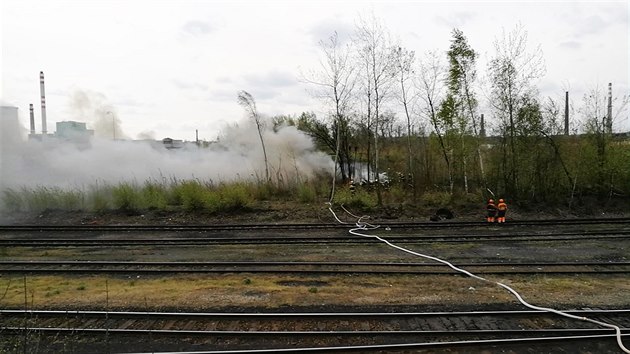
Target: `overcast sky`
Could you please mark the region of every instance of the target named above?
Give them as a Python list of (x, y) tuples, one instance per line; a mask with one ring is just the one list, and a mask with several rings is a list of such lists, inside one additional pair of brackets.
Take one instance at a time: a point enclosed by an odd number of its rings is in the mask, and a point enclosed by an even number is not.
[[(28, 103), (35, 104), (37, 132), (41, 130), (39, 103), (39, 71), (45, 72), (48, 128), (54, 130), (55, 122), (67, 120), (91, 121), (89, 106), (104, 106), (116, 115), (118, 124), (128, 137), (135, 138), (144, 133), (159, 139), (167, 137), (194, 141), (196, 128), (201, 139), (213, 140), (224, 126), (243, 118), (243, 111), (236, 101), (237, 91), (246, 90), (256, 98), (260, 112), (268, 115), (293, 114), (309, 111), (324, 114), (322, 103), (310, 97), (308, 85), (299, 81), (300, 73), (316, 68), (320, 52), (317, 44), (337, 30), (343, 38), (351, 33), (359, 17), (373, 12), (403, 45), (419, 54), (431, 50), (445, 53), (450, 43), (452, 29), (456, 27), (463, 31), (469, 43), (480, 55), (478, 70), (480, 76), (485, 75), (485, 62), (493, 53), (493, 42), (503, 29), (510, 31), (518, 22), (528, 31), (530, 48), (541, 45), (546, 63), (547, 74), (539, 83), (541, 95), (561, 98), (568, 89), (575, 105), (587, 89), (613, 82), (615, 94), (628, 93), (629, 42), (628, 1), (520, 1), (382, 1), (183, 1), (177, 0), (119, 1), (1, 0), (2, 43), (1, 68), (2, 85), (0, 95), (2, 103), (17, 106), (23, 126), (28, 127)], [(615, 130), (630, 131), (630, 121), (625, 117), (615, 123)]]

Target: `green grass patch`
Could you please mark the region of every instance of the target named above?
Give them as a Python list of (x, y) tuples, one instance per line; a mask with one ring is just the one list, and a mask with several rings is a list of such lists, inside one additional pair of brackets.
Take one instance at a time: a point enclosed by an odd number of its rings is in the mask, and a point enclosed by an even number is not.
[(343, 205), (361, 210), (366, 211), (370, 210), (377, 206), (377, 198), (375, 193), (361, 188), (357, 188), (354, 192), (347, 188), (341, 188), (337, 190), (334, 196), (334, 203)]

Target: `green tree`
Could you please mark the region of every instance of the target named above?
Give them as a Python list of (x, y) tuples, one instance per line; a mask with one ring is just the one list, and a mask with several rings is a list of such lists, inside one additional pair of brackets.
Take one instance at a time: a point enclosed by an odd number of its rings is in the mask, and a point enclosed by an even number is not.
[[(460, 164), (465, 193), (469, 191), (469, 169), (468, 165), (470, 148), (468, 140), (471, 135), (477, 138), (477, 126), (475, 117), (477, 104), (473, 88), (476, 77), (476, 53), (469, 45), (462, 31), (454, 28), (450, 47), (447, 54), (449, 64), (446, 80), (447, 96), (440, 106), (440, 111), (438, 116), (442, 121), (448, 132), (457, 142), (452, 144), (453, 152)], [(484, 171), (478, 142), (476, 145), (481, 171)]]

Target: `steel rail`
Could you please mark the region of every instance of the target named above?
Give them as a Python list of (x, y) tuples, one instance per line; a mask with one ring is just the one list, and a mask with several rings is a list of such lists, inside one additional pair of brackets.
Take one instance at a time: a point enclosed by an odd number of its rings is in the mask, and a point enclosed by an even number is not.
[[(192, 269), (171, 269), (167, 270), (147, 269), (134, 270), (126, 269), (13, 269), (0, 269), (0, 273), (7, 274), (145, 274), (149, 275), (172, 274), (216, 274), (239, 273), (262, 274), (313, 274), (324, 275), (347, 274), (380, 275), (384, 274), (391, 275), (458, 275), (457, 272), (446, 270), (440, 271), (418, 270), (309, 270), (278, 270), (244, 269), (240, 270), (232, 269), (210, 269), (206, 270)], [(562, 271), (558, 270), (529, 270), (475, 270), (476, 274), (505, 275), (555, 274), (573, 275), (576, 274), (596, 274), (594, 275), (626, 274), (630, 273), (630, 270), (581, 270), (577, 271), (565, 270)]]
[[(266, 318), (272, 317), (285, 318), (304, 318), (308, 317), (319, 318), (358, 317), (425, 317), (448, 316), (503, 316), (522, 315), (527, 316), (536, 315), (557, 317), (545, 311), (525, 310), (466, 311), (412, 312), (258, 312), (254, 313), (236, 312), (161, 312), (139, 311), (93, 311), (71, 310), (35, 310), (13, 309), (0, 309), (0, 315), (39, 317), (37, 316), (58, 316), (63, 315), (68, 316), (107, 317), (145, 317), (168, 318), (214, 318), (218, 317), (241, 318), (249, 318), (253, 317)], [(581, 310), (567, 310), (563, 312), (575, 315), (630, 315), (630, 309), (585, 309)]]
[[(168, 245), (187, 246), (185, 245), (248, 244), (310, 244), (315, 243), (358, 244), (364, 244), (372, 241), (354, 237), (276, 237), (242, 238), (238, 237), (226, 238), (199, 238), (123, 239), (65, 239), (46, 238), (12, 239), (0, 239), (0, 246), (58, 247), (72, 247), (91, 246), (100, 247), (111, 246)], [(580, 240), (603, 240), (628, 239), (627, 232), (618, 232), (614, 234), (607, 233), (569, 236), (545, 235), (531, 236), (480, 235), (460, 236), (425, 236), (403, 237), (384, 237), (398, 243), (415, 243), (438, 242), (458, 243), (475, 241), (486, 242), (494, 242), (517, 241), (542, 242)]]
[[(335, 353), (352, 352), (354, 353), (381, 352), (385, 350), (392, 350), (399, 351), (405, 349), (431, 349), (484, 346), (493, 345), (491, 346), (501, 345), (501, 348), (511, 345), (534, 344), (552, 343), (554, 342), (567, 343), (575, 341), (594, 340), (602, 340), (616, 337), (613, 333), (603, 335), (593, 335), (571, 336), (528, 338), (506, 339), (493, 339), (461, 341), (430, 342), (422, 343), (383, 344), (377, 345), (342, 346), (330, 347), (317, 347), (301, 348), (297, 347), (287, 348), (259, 349), (227, 350), (218, 350), (186, 352), (161, 352), (153, 351), (150, 353), (159, 354), (236, 354), (275, 353)], [(630, 334), (622, 334), (621, 337), (629, 337)], [(129, 353), (132, 354), (149, 354), (147, 353)]]
[[(546, 328), (537, 327), (525, 329), (520, 326), (520, 319), (539, 320), (555, 317), (547, 312), (526, 310), (508, 311), (436, 312), (400, 313), (204, 313), (120, 312), (100, 311), (2, 310), (0, 314), (7, 324), (0, 328), (0, 332), (46, 331), (80, 333), (95, 333), (102, 332), (124, 334), (142, 334), (224, 336), (376, 336), (408, 335), (421, 336), (467, 336), (528, 335), (582, 333), (605, 333), (607, 329), (582, 327)], [(237, 330), (233, 329), (221, 330), (191, 329), (191, 324), (197, 321), (211, 321), (197, 323), (199, 329), (214, 321), (237, 321), (241, 327), (245, 320), (263, 321), (267, 320), (280, 321), (287, 327), (293, 326), (286, 321), (312, 319), (321, 325), (326, 320), (335, 320), (330, 325), (341, 324), (344, 328), (354, 321), (361, 323), (370, 320), (388, 321), (393, 320), (403, 320), (406, 325), (410, 317), (430, 321), (434, 318), (441, 318), (437, 323), (444, 329), (428, 328), (419, 329), (365, 330), (338, 329), (320, 330)], [(615, 317), (628, 324), (630, 310), (579, 310), (570, 312), (580, 315)], [(489, 322), (493, 328), (480, 329), (475, 327), (481, 323), (470, 322), (465, 318), (477, 318), (484, 323)], [(17, 324), (11, 324), (10, 317), (18, 320)], [(29, 319), (27, 323), (21, 324), (22, 318)], [(414, 327), (426, 326), (415, 323)], [(86, 321), (84, 325), (75, 321)], [(495, 322), (505, 320), (516, 322)], [(105, 319), (104, 323), (94, 322)], [(180, 320), (179, 326), (174, 322)]]
[[(123, 261), (0, 261), (0, 272), (10, 273), (21, 272), (91, 272), (168, 273), (173, 272), (196, 273), (222, 273), (241, 272), (264, 273), (272, 272), (287, 273), (371, 273), (432, 274), (452, 274), (452, 271), (429, 270), (410, 270), (417, 269), (445, 268), (442, 264), (431, 262), (427, 263), (381, 262), (285, 262), (228, 261), (212, 262), (145, 262)], [(487, 263), (478, 263), (468, 262), (459, 264), (486, 274), (517, 274), (560, 273), (564, 274), (587, 273), (629, 273), (630, 269), (622, 269), (630, 267), (630, 262), (559, 262)], [(358, 267), (369, 267), (369, 269), (352, 269)], [(312, 267), (319, 268), (336, 268), (334, 269), (312, 269)], [(386, 268), (399, 268), (397, 271)], [(605, 269), (607, 268), (623, 268), (621, 269)], [(500, 268), (510, 268), (504, 271)]]
[(241, 331), (181, 330), (137, 329), (103, 328), (44, 327), (0, 327), (0, 332), (5, 331), (19, 332), (28, 331), (50, 332), (93, 333), (144, 334), (181, 335), (189, 336), (193, 335), (214, 336), (337, 336), (341, 335), (346, 336), (373, 336), (377, 335), (386, 336), (399, 335), (432, 336), (464, 335), (469, 336), (490, 335), (494, 336), (501, 335), (509, 335), (552, 334), (583, 333), (593, 334), (610, 332), (610, 329), (594, 328), (590, 329), (584, 328), (540, 329), (519, 329), (497, 330), (404, 330), (378, 331), (367, 330), (351, 331), (249, 331), (247, 330)]
[[(614, 338), (615, 334), (602, 334), (607, 330), (601, 329), (591, 329), (587, 330), (577, 329), (562, 330), (514, 331), (485, 331), (434, 332), (404, 332), (400, 331), (384, 332), (289, 332), (257, 332), (253, 331), (235, 332), (177, 331), (147, 330), (96, 329), (66, 328), (25, 328), (13, 327), (4, 329), (3, 333), (21, 335), (25, 331), (46, 333), (51, 331), (57, 335), (67, 333), (74, 336), (81, 335), (93, 336), (97, 334), (111, 335), (137, 336), (154, 338), (160, 335), (171, 337), (175, 335), (182, 335), (188, 338), (196, 336), (249, 337), (289, 337), (293, 339), (297, 337), (311, 337), (334, 336), (336, 343), (342, 337), (358, 337), (368, 336), (372, 338), (382, 336), (415, 336), (438, 337), (473, 336), (478, 338), (467, 340), (454, 340), (407, 343), (335, 346), (276, 348), (266, 349), (208, 350), (200, 351), (198, 347), (193, 351), (177, 352), (159, 352), (152, 349), (151, 353), (194, 354), (278, 353), (288, 352), (295, 353), (325, 353), (358, 352), (362, 353), (389, 350), (414, 349), (427, 349), (494, 346), (499, 345), (503, 348), (507, 348), (511, 345), (532, 345), (558, 342), (564, 344), (579, 341), (599, 341)], [(498, 335), (509, 335), (514, 337), (502, 338)], [(621, 337), (629, 337), (630, 334), (621, 334)], [(537, 337), (533, 337), (529, 335), (542, 335)]]
[[(0, 261), (0, 274), (67, 273), (81, 274), (86, 273), (95, 274), (99, 273), (112, 274), (161, 274), (184, 273), (190, 274), (211, 273), (217, 274), (234, 273), (299, 274), (418, 274), (429, 275), (452, 274), (456, 273), (440, 264), (432, 263), (418, 263), (322, 262), (152, 262), (75, 261)], [(478, 273), (483, 274), (623, 274), (630, 273), (630, 262), (590, 262), (586, 264), (566, 262), (562, 264), (544, 263), (532, 263), (528, 265), (523, 263), (461, 263)]]
[[(296, 265), (303, 266), (372, 266), (395, 267), (403, 266), (408, 267), (424, 267), (443, 266), (443, 264), (435, 262), (418, 263), (404, 262), (329, 262), (325, 261), (321, 262), (287, 261), (193, 261), (171, 262), (139, 261), (97, 261), (87, 260), (83, 261), (79, 260), (70, 261), (52, 260), (37, 261), (27, 260), (9, 260), (7, 261), (0, 261), (0, 265), (106, 265), (143, 266), (215, 266), (219, 265), (224, 266), (242, 266), (246, 265), (267, 266), (292, 266)], [(472, 262), (464, 263), (457, 263), (461, 266), (482, 266), (486, 267), (503, 266), (550, 266), (630, 266), (630, 262), (598, 262), (593, 261), (589, 262), (486, 262), (476, 263)]]

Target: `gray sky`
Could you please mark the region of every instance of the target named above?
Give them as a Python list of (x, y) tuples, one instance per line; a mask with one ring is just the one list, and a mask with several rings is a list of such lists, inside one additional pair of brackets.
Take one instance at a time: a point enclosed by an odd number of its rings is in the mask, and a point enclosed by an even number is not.
[[(628, 1), (559, 1), (553, 2), (515, 1), (389, 1), (385, 2), (347, 1), (181, 1), (169, 0), (135, 1), (2, 0), (0, 7), (2, 28), (1, 85), (1, 103), (19, 106), (21, 123), (28, 128), (28, 103), (35, 104), (37, 130), (41, 130), (39, 104), (39, 71), (45, 71), (49, 131), (54, 129), (55, 122), (67, 120), (87, 121), (90, 127), (94, 107), (102, 107), (116, 115), (118, 127), (131, 139), (145, 133), (158, 139), (166, 137), (193, 140), (197, 128), (201, 139), (214, 139), (224, 126), (243, 119), (243, 109), (235, 102), (238, 90), (246, 90), (256, 98), (260, 112), (268, 115), (300, 113), (304, 111), (324, 112), (322, 104), (310, 96), (307, 84), (299, 81), (300, 73), (317, 67), (319, 51), (317, 44), (337, 30), (342, 37), (350, 34), (358, 17), (373, 12), (403, 45), (419, 54), (431, 50), (445, 53), (450, 43), (452, 28), (463, 30), (472, 48), (480, 54), (478, 74), (484, 76), (488, 57), (492, 56), (494, 39), (519, 22), (528, 32), (530, 49), (541, 44), (548, 74), (538, 83), (542, 95), (560, 99), (568, 89), (576, 106), (586, 90), (612, 82), (616, 94), (628, 93), (629, 42)], [(630, 122), (626, 116), (615, 123), (615, 130), (630, 131)]]

